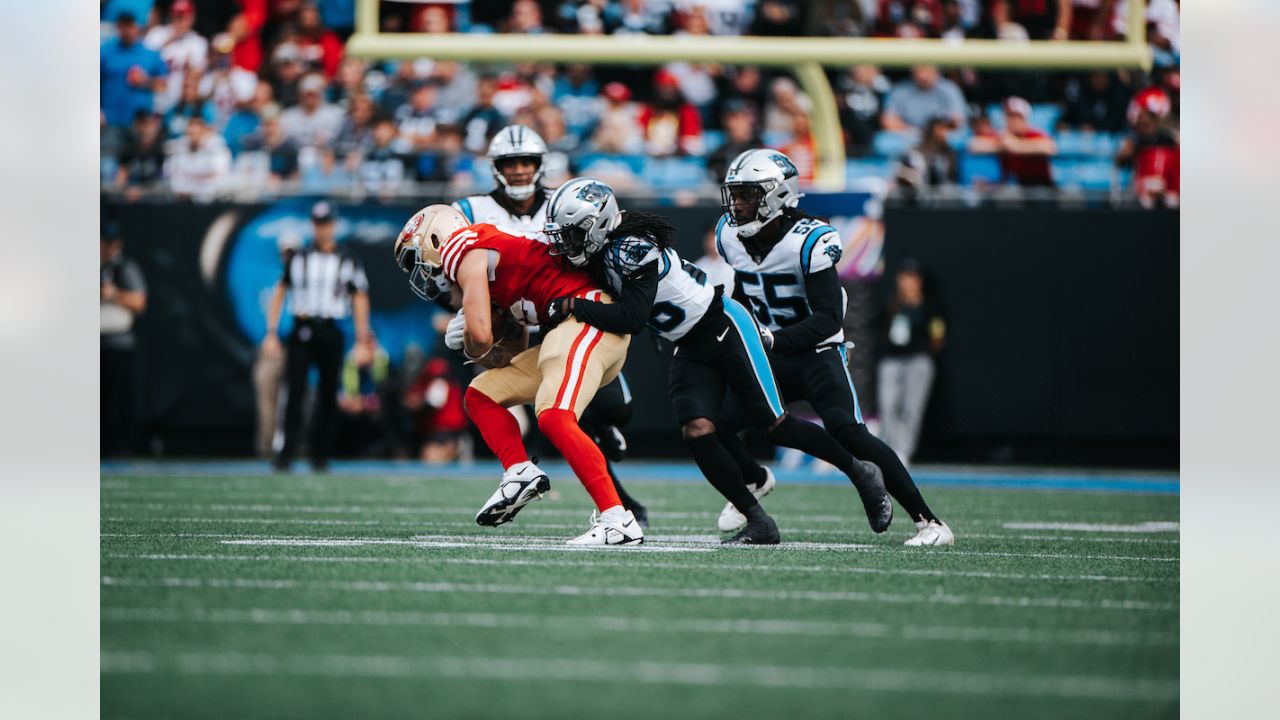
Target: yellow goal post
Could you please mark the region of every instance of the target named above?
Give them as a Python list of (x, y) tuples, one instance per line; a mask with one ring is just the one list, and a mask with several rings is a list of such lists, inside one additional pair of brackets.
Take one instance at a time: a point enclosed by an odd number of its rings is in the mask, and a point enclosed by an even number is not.
[(1028, 70), (1045, 69), (1068, 70), (1134, 68), (1149, 70), (1153, 59), (1145, 37), (1146, 0), (1129, 1), (1128, 34), (1125, 41), (1020, 41), (811, 37), (579, 35), (557, 34), (534, 35), (512, 34), (481, 36), (470, 34), (383, 33), (379, 31), (379, 0), (357, 0), (356, 27), (345, 48), (349, 55), (373, 59), (429, 59), (474, 62), (544, 62), (641, 65), (659, 65), (676, 61), (781, 67), (790, 67), (813, 102), (811, 123), (818, 159), (815, 187), (836, 192), (845, 187), (845, 153), (836, 100), (823, 68), (851, 66), (866, 63), (897, 68), (925, 64), (949, 67)]

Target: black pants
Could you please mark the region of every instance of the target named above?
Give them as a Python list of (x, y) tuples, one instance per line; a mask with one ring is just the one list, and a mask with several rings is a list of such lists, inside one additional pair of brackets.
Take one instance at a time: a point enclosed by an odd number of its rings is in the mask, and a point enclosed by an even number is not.
[(134, 354), (133, 349), (111, 349), (102, 345), (100, 352), (100, 456), (105, 457), (116, 457), (130, 454), (133, 450), (134, 424), (132, 409), (134, 384), (133, 380)]
[(669, 387), (677, 423), (683, 425), (697, 418), (716, 419), (720, 417), (727, 390), (732, 390), (738, 404), (752, 424), (763, 430), (769, 430), (783, 414), (783, 405), (770, 363), (758, 332), (747, 310), (733, 300), (725, 298), (722, 309), (713, 305), (704, 319), (676, 343), (670, 367)]
[(782, 394), (787, 402), (806, 400), (822, 420), (828, 432), (835, 436), (844, 427), (863, 423), (861, 404), (848, 369), (846, 348), (841, 344), (830, 344), (789, 355), (770, 353), (769, 358)]
[(309, 453), (313, 463), (323, 465), (328, 459), (336, 411), (338, 380), (343, 356), (344, 338), (335, 321), (297, 319), (286, 344), (286, 380), (288, 389), (285, 413), (284, 442), (279, 458), (286, 461), (292, 460), (297, 454), (309, 369), (314, 364), (318, 370), (319, 382), (310, 426)]

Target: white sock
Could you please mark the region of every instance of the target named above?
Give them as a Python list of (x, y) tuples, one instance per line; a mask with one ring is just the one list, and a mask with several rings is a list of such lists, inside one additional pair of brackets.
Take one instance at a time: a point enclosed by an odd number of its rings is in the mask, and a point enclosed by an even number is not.
[(601, 519), (609, 521), (623, 521), (626, 517), (626, 511), (622, 505), (616, 505), (607, 509), (600, 514)]

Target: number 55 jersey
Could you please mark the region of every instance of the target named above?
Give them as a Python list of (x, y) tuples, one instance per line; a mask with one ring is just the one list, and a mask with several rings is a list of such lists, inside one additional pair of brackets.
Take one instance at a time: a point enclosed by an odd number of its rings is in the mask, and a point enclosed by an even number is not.
[[(741, 285), (757, 321), (774, 332), (800, 322), (812, 313), (806, 293), (805, 276), (834, 267), (841, 257), (842, 243), (835, 228), (814, 218), (805, 218), (798, 221), (762, 256), (753, 256), (738, 235), (738, 229), (730, 225), (726, 214), (718, 222), (715, 230), (717, 251), (735, 271), (735, 282)], [(818, 344), (844, 343), (843, 328)], [(842, 312), (848, 300), (841, 289)]]

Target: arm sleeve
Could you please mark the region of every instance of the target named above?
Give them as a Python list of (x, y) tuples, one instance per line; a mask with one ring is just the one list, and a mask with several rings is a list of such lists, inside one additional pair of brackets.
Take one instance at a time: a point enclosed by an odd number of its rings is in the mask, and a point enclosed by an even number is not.
[(782, 354), (792, 353), (814, 347), (840, 329), (844, 310), (842, 306), (843, 298), (836, 271), (833, 266), (810, 274), (805, 277), (806, 294), (812, 312), (809, 316), (794, 325), (775, 331), (773, 350)]
[(636, 334), (644, 328), (653, 305), (658, 284), (658, 262), (654, 261), (644, 266), (627, 278), (623, 284), (620, 296), (611, 304), (579, 299), (574, 300), (573, 316), (582, 322), (608, 332), (623, 334)]

